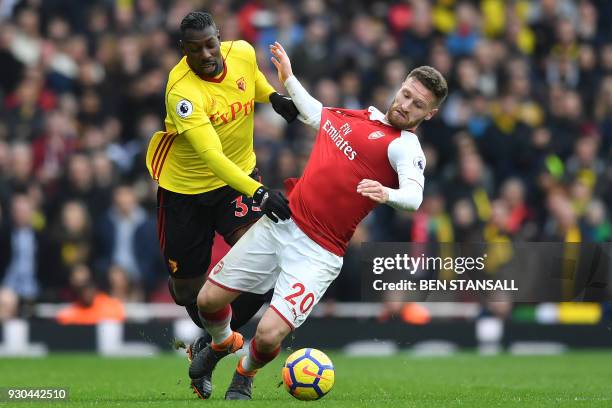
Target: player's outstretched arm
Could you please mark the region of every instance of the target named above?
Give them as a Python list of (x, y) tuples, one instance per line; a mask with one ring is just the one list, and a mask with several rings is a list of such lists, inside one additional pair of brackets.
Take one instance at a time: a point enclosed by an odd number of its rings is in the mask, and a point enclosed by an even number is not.
[(275, 191), (271, 191), (260, 183), (250, 177), (222, 153), (222, 149), (220, 141), (216, 133), (210, 124), (201, 126), (186, 131), (182, 133), (192, 145), (198, 154), (216, 176), (228, 185), (238, 191), (248, 196), (252, 196), (261, 209), (267, 215), (276, 223), (279, 217), (282, 221), (290, 218), (291, 212), (289, 208), (288, 201), (281, 192)]
[(280, 43), (276, 42), (270, 46), (270, 50), (273, 56), (271, 60), (277, 70), (280, 82), (285, 86), (299, 112), (298, 119), (304, 123), (318, 130), (320, 125), (322, 106), (321, 102), (312, 97), (304, 88), (293, 74), (289, 57)]

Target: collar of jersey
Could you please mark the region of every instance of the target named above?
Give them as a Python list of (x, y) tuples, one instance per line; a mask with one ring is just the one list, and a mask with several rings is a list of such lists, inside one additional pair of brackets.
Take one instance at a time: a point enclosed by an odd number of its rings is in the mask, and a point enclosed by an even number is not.
[(392, 126), (386, 119), (384, 114), (375, 107), (371, 105), (368, 109), (369, 113), (370, 111), (369, 119), (373, 121), (378, 121), (388, 126)]
[(210, 82), (219, 83), (223, 81), (227, 73), (227, 63), (225, 59), (223, 59), (223, 71), (219, 77), (215, 78), (209, 78), (201, 76), (200, 75), (196, 73), (200, 79)]

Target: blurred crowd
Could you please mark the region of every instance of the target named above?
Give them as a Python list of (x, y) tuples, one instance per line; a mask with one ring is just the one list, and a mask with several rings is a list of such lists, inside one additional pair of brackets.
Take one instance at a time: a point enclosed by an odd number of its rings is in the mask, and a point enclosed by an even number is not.
[[(612, 2), (604, 0), (438, 0), (364, 1), (317, 0), (281, 1), (97, 0), (5, 0), (0, 2), (0, 316), (26, 312), (34, 301), (66, 302), (85, 298), (93, 283), (121, 301), (168, 299), (165, 267), (160, 258), (155, 228), (155, 188), (143, 163), (149, 136), (163, 126), (165, 80), (179, 59), (178, 30), (181, 19), (192, 9), (212, 12), (223, 40), (245, 39), (256, 47), (260, 68), (277, 90), (282, 90), (271, 62), (267, 45), (278, 39), (290, 55), (296, 76), (323, 105), (357, 109), (372, 105), (385, 112), (398, 87), (412, 67), (424, 64), (434, 66), (448, 78), (450, 95), (438, 115), (418, 129), (427, 160), (425, 198), (420, 210), (412, 215), (381, 206), (359, 226), (346, 257), (344, 270), (330, 294), (341, 300), (357, 300), (360, 289), (356, 270), (358, 244), (364, 241), (508, 242), (513, 241), (602, 242), (612, 240)], [(284, 178), (300, 175), (308, 157), (314, 132), (299, 123), (288, 125), (266, 105), (258, 105), (255, 116), (255, 142), (259, 168), (267, 185), (281, 189)]]

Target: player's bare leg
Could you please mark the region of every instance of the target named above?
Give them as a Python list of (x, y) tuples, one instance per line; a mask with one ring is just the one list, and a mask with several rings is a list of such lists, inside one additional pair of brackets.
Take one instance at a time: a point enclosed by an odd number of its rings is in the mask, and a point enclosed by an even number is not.
[(231, 246), (234, 246), (237, 241), (244, 235), (253, 224), (252, 222), (251, 224), (243, 226), (237, 229), (230, 234), (224, 237), (225, 241)]
[(257, 345), (257, 351), (266, 354), (274, 353), (276, 351), (280, 349), (280, 346), (285, 337), (293, 330), (279, 314), (269, 307), (262, 317), (257, 327), (255, 338)]
[(212, 372), (220, 359), (242, 348), (244, 341), (241, 333), (231, 331), (230, 324), (232, 315), (231, 302), (238, 297), (240, 293), (222, 288), (207, 281), (200, 291), (197, 298), (200, 318), (204, 327), (212, 338), (211, 343), (194, 355), (189, 370), (189, 375), (192, 380), (191, 384), (194, 391), (201, 399), (208, 399), (212, 392)]
[(225, 395), (225, 399), (230, 400), (246, 400), (251, 399), (253, 379), (258, 369), (262, 367), (272, 360), (279, 354), (282, 341), (293, 329), (272, 309), (268, 308), (259, 322), (255, 336), (251, 342), (249, 349), (249, 353), (239, 361), (231, 383)]
[(168, 286), (170, 294), (177, 305), (184, 306), (193, 322), (198, 326), (202, 328), (202, 325), (198, 317), (196, 299), (200, 289), (203, 285), (205, 280), (205, 276), (200, 276), (192, 278), (177, 278), (170, 276), (168, 280)]
[[(205, 329), (200, 318), (197, 305), (197, 296), (205, 281), (205, 277), (201, 276), (193, 278), (185, 278), (181, 279), (170, 276), (168, 279), (168, 287), (171, 295), (177, 305), (184, 306), (191, 320), (199, 327)], [(187, 346), (186, 352), (189, 362), (193, 361), (193, 356), (206, 347), (208, 340), (208, 335), (197, 337), (194, 342)]]
[[(259, 309), (264, 302), (263, 296), (247, 293), (243, 297), (239, 302), (238, 309), (240, 316), (236, 316), (236, 304), (233, 302), (233, 317), (231, 326), (236, 330), (247, 322)], [(191, 283), (190, 292), (187, 292), (187, 296), (191, 296), (189, 304), (185, 307), (190, 317), (195, 324), (204, 330), (199, 314), (196, 298), (205, 281), (204, 277), (199, 277)], [(206, 347), (210, 341), (210, 336), (206, 334), (195, 339), (191, 344), (187, 346), (186, 352), (190, 363), (192, 362), (193, 356)], [(247, 231), (254, 223), (251, 223), (238, 228), (231, 233), (225, 236), (224, 239), (228, 245), (233, 246)], [(174, 284), (174, 280), (171, 276), (169, 279), (169, 289), (176, 303), (179, 304), (175, 295)], [(246, 311), (253, 309), (252, 315)], [(253, 305), (249, 308), (245, 308), (246, 305)], [(193, 290), (197, 287), (197, 291)]]

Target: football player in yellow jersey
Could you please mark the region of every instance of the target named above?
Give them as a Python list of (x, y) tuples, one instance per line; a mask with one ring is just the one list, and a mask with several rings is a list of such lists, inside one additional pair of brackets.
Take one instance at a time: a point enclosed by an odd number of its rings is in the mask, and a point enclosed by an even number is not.
[[(290, 99), (275, 92), (258, 68), (253, 47), (245, 41), (233, 41), (221, 42), (219, 32), (210, 14), (203, 12), (191, 12), (183, 19), (181, 25), (181, 48), (185, 56), (170, 72), (165, 95), (166, 116), (165, 131), (154, 133), (148, 148), (146, 162), (150, 174), (159, 184), (157, 196), (158, 206), (158, 239), (169, 273), (169, 289), (176, 303), (185, 306), (193, 322), (202, 327), (196, 304), (196, 298), (210, 263), (212, 246), (215, 232), (223, 236), (228, 244), (233, 245), (264, 212), (274, 221), (289, 219), (290, 213), (287, 199), (280, 192), (270, 191), (263, 185), (257, 172), (253, 146), (254, 102), (272, 103), (274, 109), (289, 122), (297, 118), (297, 109)], [(245, 294), (244, 299), (233, 304), (232, 327), (240, 327), (254, 315), (265, 300), (261, 295)], [(192, 354), (204, 345), (205, 340), (199, 338), (187, 351)]]

